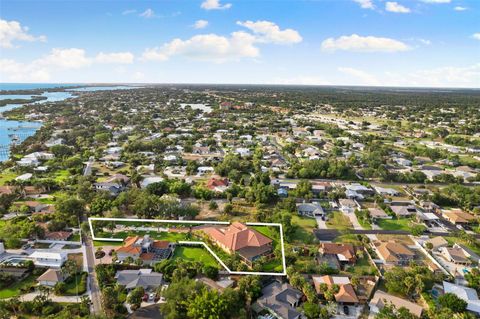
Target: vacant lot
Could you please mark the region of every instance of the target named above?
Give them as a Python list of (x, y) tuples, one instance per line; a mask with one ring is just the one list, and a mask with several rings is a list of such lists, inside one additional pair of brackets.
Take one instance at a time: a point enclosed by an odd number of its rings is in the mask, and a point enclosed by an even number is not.
[(329, 228), (343, 230), (349, 229), (353, 229), (353, 226), (350, 221), (348, 217), (346, 217), (343, 213), (339, 211), (335, 211), (334, 213), (329, 216), (329, 220), (326, 223), (328, 227)]

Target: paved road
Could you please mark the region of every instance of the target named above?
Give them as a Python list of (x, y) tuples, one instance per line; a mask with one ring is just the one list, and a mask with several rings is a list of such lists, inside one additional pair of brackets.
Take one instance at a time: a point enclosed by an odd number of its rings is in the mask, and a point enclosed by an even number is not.
[(86, 256), (87, 263), (88, 267), (89, 281), (89, 285), (91, 293), (92, 310), (93, 314), (103, 314), (101, 299), (101, 293), (99, 288), (95, 271), (95, 259), (94, 254), (95, 248), (91, 239), (87, 236), (85, 236)]
[[(314, 234), (319, 240), (323, 241), (332, 240), (341, 235), (348, 234), (373, 235), (410, 235), (410, 233), (406, 231), (398, 230), (366, 230), (350, 229), (341, 231), (334, 229), (325, 229), (323, 230), (314, 230)], [(452, 232), (425, 232), (424, 235), (441, 236), (452, 236)], [(480, 235), (478, 234), (474, 236), (480, 240)]]

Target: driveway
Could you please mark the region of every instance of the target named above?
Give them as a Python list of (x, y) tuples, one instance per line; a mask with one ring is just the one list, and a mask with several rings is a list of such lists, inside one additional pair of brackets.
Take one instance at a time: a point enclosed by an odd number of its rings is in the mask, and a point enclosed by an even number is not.
[(315, 218), (316, 220), (318, 229), (326, 229), (328, 228), (325, 221), (321, 219), (323, 218), (319, 216), (316, 216)]

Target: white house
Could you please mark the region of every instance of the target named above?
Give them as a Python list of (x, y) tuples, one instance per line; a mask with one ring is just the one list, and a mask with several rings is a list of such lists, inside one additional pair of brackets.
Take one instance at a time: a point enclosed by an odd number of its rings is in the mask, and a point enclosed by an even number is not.
[(54, 252), (36, 251), (29, 255), (29, 256), (33, 261), (35, 265), (41, 267), (60, 268), (67, 259), (67, 255), (64, 253)]
[(476, 314), (477, 316), (480, 315), (480, 301), (477, 293), (474, 289), (454, 284), (444, 281), (443, 283), (444, 293), (452, 293), (461, 299), (467, 302), (467, 310), (472, 312)]

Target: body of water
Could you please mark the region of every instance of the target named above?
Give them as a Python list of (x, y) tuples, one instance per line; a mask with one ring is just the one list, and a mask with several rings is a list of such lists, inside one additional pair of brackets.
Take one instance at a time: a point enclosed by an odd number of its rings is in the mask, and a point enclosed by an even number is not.
[(52, 83), (0, 83), (0, 91), (5, 90), (21, 90), (42, 89), (47, 89), (63, 87), (68, 87), (82, 85), (80, 84), (74, 84)]
[(125, 90), (139, 88), (141, 87), (131, 86), (95, 86), (93, 87), (83, 87), (79, 88), (67, 89), (68, 91), (85, 92), (105, 91), (110, 90)]
[(18, 95), (12, 94), (10, 95), (0, 95), (0, 100), (13, 99), (31, 99), (33, 95)]
[[(0, 162), (9, 159), (9, 154), (8, 150), (11, 142), (15, 138), (17, 143), (20, 143), (30, 136), (34, 135), (37, 130), (42, 126), (42, 123), (38, 122), (19, 121), (0, 119)], [(138, 88), (139, 87), (119, 86), (100, 86), (98, 87), (88, 87), (72, 89), (68, 90), (71, 92), (45, 92), (40, 95), (48, 98), (46, 99), (35, 102), (36, 103), (41, 104), (49, 102), (58, 102), (73, 97), (73, 91), (84, 92), (89, 92), (109, 90), (114, 90)], [(78, 84), (64, 84), (42, 83), (0, 83), (0, 91), (5, 90), (18, 90), (41, 89), (46, 89), (70, 86), (78, 86)], [(0, 95), (0, 99), (7, 99), (22, 98), (29, 99), (34, 95)], [(22, 106), (24, 104), (8, 104), (0, 108), (0, 114), (5, 111), (11, 110)]]

